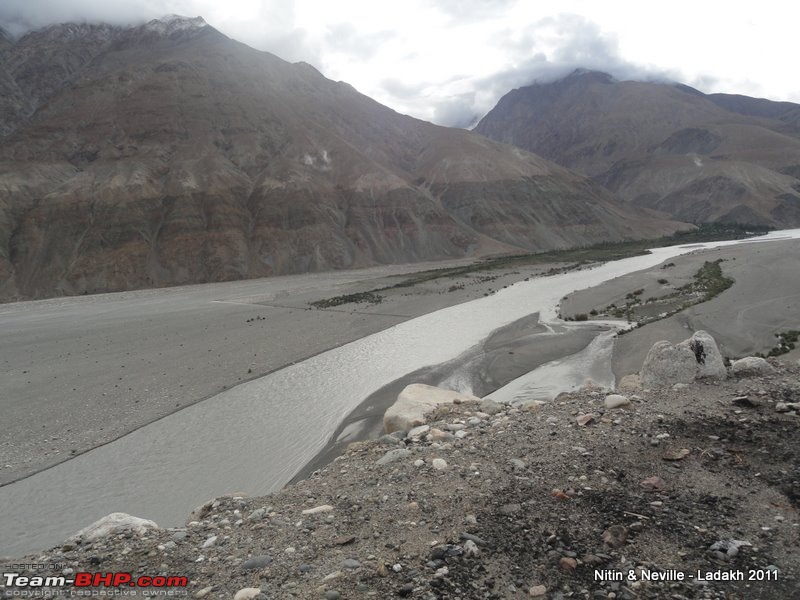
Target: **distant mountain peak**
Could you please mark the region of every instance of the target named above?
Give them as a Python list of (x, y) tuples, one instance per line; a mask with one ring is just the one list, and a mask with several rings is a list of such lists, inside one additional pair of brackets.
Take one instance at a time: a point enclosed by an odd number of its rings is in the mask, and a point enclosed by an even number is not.
[(206, 22), (201, 16), (193, 17), (189, 17), (173, 14), (169, 14), (147, 22), (144, 26), (146, 30), (169, 35), (176, 31), (182, 31), (196, 29), (200, 29), (207, 26)]
[(579, 79), (583, 81), (589, 81), (601, 83), (614, 83), (618, 81), (611, 74), (600, 71), (593, 70), (585, 68), (577, 68), (564, 78), (564, 80), (575, 80)]

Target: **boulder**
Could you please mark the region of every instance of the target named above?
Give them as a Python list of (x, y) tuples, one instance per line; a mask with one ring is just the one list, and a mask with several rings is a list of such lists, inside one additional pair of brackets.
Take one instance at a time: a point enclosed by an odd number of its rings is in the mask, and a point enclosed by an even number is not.
[(408, 431), (418, 426), (426, 424), (427, 418), (438, 406), (456, 401), (461, 402), (473, 401), (480, 402), (479, 398), (470, 395), (423, 384), (411, 384), (402, 390), (394, 404), (385, 412), (383, 422), (386, 433), (391, 433), (395, 431)]
[(774, 369), (765, 359), (760, 357), (750, 356), (732, 362), (731, 368), (733, 375), (739, 377), (765, 375), (773, 373)]
[(697, 366), (696, 378), (723, 379), (727, 377), (727, 369), (725, 365), (724, 360), (713, 337), (705, 331), (699, 329), (687, 340), (682, 342), (677, 346), (687, 348), (694, 354)]
[(689, 383), (693, 381), (697, 372), (697, 362), (694, 352), (687, 346), (676, 346), (668, 341), (659, 341), (652, 346), (646, 357), (640, 373), (641, 382), (644, 387), (649, 388), (667, 387), (677, 383)]
[(149, 529), (158, 529), (158, 525), (153, 521), (140, 518), (124, 513), (116, 512), (108, 515), (88, 526), (82, 529), (70, 537), (68, 541), (75, 542), (90, 542), (111, 535), (127, 531), (131, 531), (140, 535), (144, 533)]

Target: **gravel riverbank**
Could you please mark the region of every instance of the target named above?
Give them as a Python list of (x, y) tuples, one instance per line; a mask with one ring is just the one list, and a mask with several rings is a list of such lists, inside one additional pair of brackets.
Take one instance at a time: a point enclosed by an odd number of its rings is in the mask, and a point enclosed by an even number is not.
[[(203, 598), (237, 598), (532, 598), (699, 598), (784, 599), (800, 595), (797, 507), (800, 496), (800, 450), (795, 442), (799, 416), (791, 403), (800, 402), (800, 366), (772, 361), (777, 370), (773, 375), (626, 393), (629, 405), (612, 409), (604, 391), (590, 387), (523, 411), (486, 401), (441, 407), (429, 425), (408, 437), (392, 436), (351, 445), (341, 457), (303, 481), (264, 498), (233, 496), (216, 499), (188, 516), (186, 527), (120, 534), (81, 544), (73, 542), (16, 562), (58, 564), (68, 573), (82, 571), (187, 576), (189, 596)], [(714, 576), (739, 577), (744, 581), (713, 581)], [(667, 579), (659, 582), (643, 581), (643, 574)]]

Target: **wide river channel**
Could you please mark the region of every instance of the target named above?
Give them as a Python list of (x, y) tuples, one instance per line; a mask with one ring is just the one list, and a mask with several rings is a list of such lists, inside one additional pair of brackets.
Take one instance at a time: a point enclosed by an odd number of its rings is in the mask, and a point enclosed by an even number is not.
[[(740, 242), (721, 242), (654, 249), (651, 254), (610, 262), (593, 268), (517, 283), (490, 296), (427, 314), (323, 353), (256, 380), (250, 381), (186, 408), (98, 448), (0, 489), (0, 555), (20, 555), (54, 546), (79, 529), (112, 512), (124, 512), (156, 521), (162, 527), (182, 525), (189, 511), (210, 498), (236, 492), (259, 496), (279, 489), (324, 446), (345, 416), (374, 391), (414, 370), (451, 360), (488, 337), (494, 330), (538, 311), (542, 322), (555, 322), (558, 301), (565, 295), (635, 271), (652, 267), (670, 258), (703, 247), (713, 247)], [(757, 241), (800, 237), (800, 230), (773, 232)], [(548, 381), (550, 388), (558, 389), (558, 382)]]

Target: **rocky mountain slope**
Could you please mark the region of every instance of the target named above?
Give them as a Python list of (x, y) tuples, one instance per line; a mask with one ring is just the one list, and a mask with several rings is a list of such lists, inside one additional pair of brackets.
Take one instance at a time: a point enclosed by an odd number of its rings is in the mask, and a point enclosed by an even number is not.
[(362, 95), (345, 83), (330, 81), (306, 63), (291, 64), (231, 40), (197, 18), (168, 17), (133, 28), (68, 24), (47, 27), (0, 47), (0, 135), (0, 298), (31, 298), (221, 280), (508, 251), (533, 250), (660, 234), (680, 226), (648, 212), (628, 209), (592, 181), (535, 156), (464, 131), (438, 127), (397, 113)]
[(564, 79), (549, 84), (536, 84), (509, 92), (477, 126), (476, 131), (497, 140), (511, 143), (592, 177), (620, 198), (634, 205), (660, 209), (679, 219), (694, 222), (724, 221), (765, 224), (781, 227), (800, 225), (800, 105), (724, 94), (706, 95), (690, 87), (676, 84), (617, 81), (607, 74), (578, 70)]

